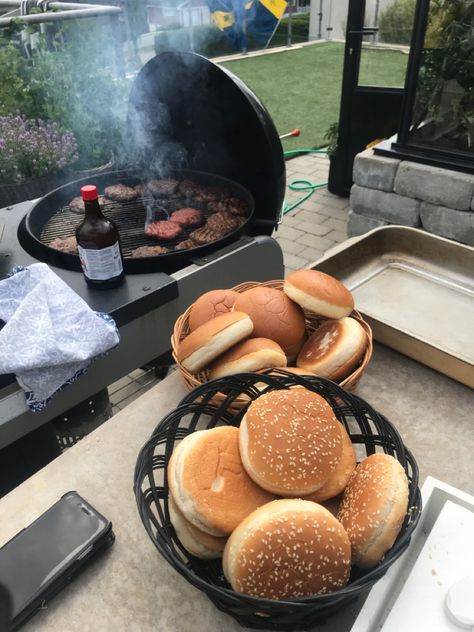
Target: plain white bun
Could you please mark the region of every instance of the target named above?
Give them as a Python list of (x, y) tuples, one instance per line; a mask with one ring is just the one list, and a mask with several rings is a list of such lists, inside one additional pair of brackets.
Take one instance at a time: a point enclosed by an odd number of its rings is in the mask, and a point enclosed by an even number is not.
[(299, 389), (275, 390), (262, 394), (250, 404), (241, 422), (239, 434), (240, 455), (245, 468), (251, 478), (259, 485), (270, 492), (283, 496), (293, 497), (310, 494), (321, 488), (335, 470), (341, 457), (342, 443), (340, 424), (326, 400), (314, 392), (299, 387)]
[(314, 372), (318, 376), (337, 381), (347, 377), (360, 361), (367, 347), (367, 336), (362, 326), (354, 318), (346, 317), (339, 320), (330, 320), (325, 322), (311, 335), (302, 348), (297, 359), (297, 366)]
[(193, 331), (203, 324), (221, 314), (231, 311), (236, 299), (240, 295), (236, 291), (229, 289), (212, 290), (201, 295), (192, 306), (190, 310), (188, 319), (190, 331)]
[(274, 498), (255, 484), (246, 473), (240, 458), (238, 440), (239, 430), (232, 426), (220, 426), (212, 429), (194, 432), (188, 435), (175, 447), (168, 464), (168, 484), (174, 502), (185, 518), (200, 530), (215, 536), (223, 536), (231, 533), (241, 520), (259, 506)]
[(351, 542), (353, 563), (363, 569), (373, 568), (392, 546), (399, 533), (407, 512), (408, 504), (408, 482), (406, 474), (400, 463), (393, 456), (383, 453), (376, 453), (364, 459), (357, 467), (345, 489), (338, 514), (338, 518), (346, 530)]
[(237, 311), (241, 311), (249, 315), (254, 325), (253, 337), (261, 337), (270, 339), (279, 344), (289, 359), (296, 357), (306, 338), (306, 326), (303, 310), (286, 296), (281, 290), (264, 286), (256, 286), (240, 294), (236, 300), (233, 309)]
[(246, 313), (236, 311), (222, 314), (216, 317), (197, 328), (181, 341), (177, 351), (177, 359), (190, 373), (196, 373), (208, 366), (214, 359), (251, 334), (253, 330), (253, 322)]
[(170, 520), (175, 530), (177, 536), (184, 548), (193, 555), (201, 559), (217, 559), (222, 557), (226, 541), (225, 537), (216, 537), (206, 533), (198, 529), (186, 519), (176, 506), (171, 495), (169, 495), (168, 504)]
[(224, 551), (223, 568), (225, 576), (235, 591), (257, 597), (280, 600), (333, 592), (345, 586), (348, 580), (350, 571), (350, 542), (342, 526), (330, 512), (320, 505), (300, 499), (280, 499), (262, 506), (247, 517), (234, 531), (228, 540)]
[(307, 310), (327, 318), (336, 319), (349, 315), (354, 310), (354, 301), (352, 295), (345, 286), (332, 276), (315, 270), (299, 270), (290, 274), (285, 281), (283, 290), (289, 298)]
[(275, 342), (269, 339), (263, 338), (252, 338), (239, 343), (217, 359), (210, 368), (210, 379), (214, 379), (243, 372), (255, 372), (266, 368), (277, 367), (286, 367), (287, 361), (286, 355), (280, 346)]

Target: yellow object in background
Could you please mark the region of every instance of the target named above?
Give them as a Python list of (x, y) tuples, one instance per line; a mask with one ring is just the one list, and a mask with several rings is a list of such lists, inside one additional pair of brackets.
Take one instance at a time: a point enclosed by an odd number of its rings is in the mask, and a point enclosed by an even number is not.
[(287, 0), (260, 0), (260, 3), (269, 11), (279, 20), (283, 15), (286, 9), (287, 4)]
[(235, 21), (235, 17), (234, 13), (230, 12), (219, 11), (215, 11), (212, 13), (212, 17), (217, 27), (221, 30), (223, 30), (233, 25)]

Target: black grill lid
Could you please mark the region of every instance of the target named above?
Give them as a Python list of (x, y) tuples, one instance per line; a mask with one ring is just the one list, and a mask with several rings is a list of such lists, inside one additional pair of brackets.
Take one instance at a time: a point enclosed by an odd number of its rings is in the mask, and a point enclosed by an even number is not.
[(167, 173), (185, 168), (215, 174), (233, 180), (249, 190), (255, 200), (254, 223), (251, 232), (255, 234), (271, 234), (278, 219), (283, 202), (285, 186), (285, 166), (281, 143), (271, 117), (256, 95), (236, 76), (201, 56), (193, 53), (165, 52), (151, 59), (141, 70), (135, 79), (130, 93), (127, 123), (128, 140), (126, 161), (166, 177)]

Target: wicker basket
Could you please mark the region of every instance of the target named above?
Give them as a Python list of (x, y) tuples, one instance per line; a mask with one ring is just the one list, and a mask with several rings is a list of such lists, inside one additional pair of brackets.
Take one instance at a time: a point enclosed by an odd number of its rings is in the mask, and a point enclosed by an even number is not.
[[(193, 305), (191, 305), (176, 321), (171, 340), (173, 357), (180, 371), (187, 389), (191, 390), (209, 380), (209, 374), (207, 370), (194, 374), (190, 373), (177, 359), (177, 352), (180, 342), (190, 333), (189, 324), (189, 315)], [(354, 390), (371, 358), (372, 352), (372, 332), (370, 327), (358, 312), (354, 310), (351, 315), (363, 327), (367, 337), (367, 346), (364, 354), (359, 364), (349, 376), (338, 383), (347, 390)], [(259, 283), (255, 282), (243, 283), (231, 289), (241, 293), (247, 290), (259, 286), (282, 290), (284, 282), (280, 280)], [(307, 310), (304, 309), (307, 334), (312, 334), (326, 319)], [(243, 398), (234, 401), (233, 408), (237, 410), (247, 403), (249, 399)], [(219, 394), (215, 398), (222, 399), (226, 396)]]
[[(206, 594), (216, 607), (234, 618), (243, 626), (259, 629), (284, 631), (309, 630), (345, 607), (360, 595), (364, 595), (406, 549), (421, 513), (421, 497), (418, 485), (418, 469), (414, 458), (405, 446), (393, 425), (364, 401), (330, 381), (315, 377), (300, 377), (278, 368), (275, 375), (247, 373), (207, 382), (188, 394), (177, 407), (162, 420), (140, 452), (135, 469), (134, 488), (139, 513), (145, 528), (154, 545), (171, 566), (191, 584)], [(301, 385), (323, 396), (331, 405), (336, 416), (349, 433), (359, 460), (372, 453), (382, 451), (392, 455), (402, 464), (409, 481), (409, 510), (396, 541), (378, 565), (370, 570), (361, 570), (353, 567), (348, 584), (344, 588), (332, 593), (283, 601), (260, 599), (232, 591), (223, 574), (221, 560), (200, 560), (189, 554), (177, 539), (169, 518), (167, 466), (175, 444), (191, 432), (224, 424), (239, 426), (245, 408), (235, 415), (233, 404), (235, 399), (245, 398), (247, 403), (262, 393), (259, 389), (262, 382), (267, 383), (266, 391)], [(227, 392), (226, 399), (215, 405), (216, 393)], [(198, 621), (194, 623), (194, 629), (201, 629)]]

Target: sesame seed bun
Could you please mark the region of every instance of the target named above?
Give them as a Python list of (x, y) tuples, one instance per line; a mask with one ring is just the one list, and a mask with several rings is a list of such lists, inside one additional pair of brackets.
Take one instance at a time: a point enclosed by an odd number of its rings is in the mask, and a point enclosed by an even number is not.
[(286, 295), (292, 300), (307, 310), (328, 318), (337, 319), (348, 315), (354, 310), (354, 300), (348, 289), (334, 277), (315, 270), (299, 270), (290, 274), (285, 281), (283, 289)]
[(249, 336), (253, 330), (253, 323), (247, 314), (238, 311), (219, 315), (199, 327), (189, 334), (180, 344), (177, 351), (177, 359), (186, 369), (192, 373), (198, 372), (207, 366), (216, 358), (237, 343)]
[(258, 286), (241, 293), (234, 303), (233, 311), (241, 311), (249, 315), (254, 325), (253, 337), (261, 337), (270, 339), (279, 344), (289, 359), (296, 357), (304, 342), (306, 337), (305, 317), (301, 308), (290, 300), (282, 291), (270, 287)]
[(332, 592), (346, 586), (350, 571), (350, 542), (342, 526), (322, 505), (299, 499), (280, 499), (262, 506), (247, 517), (235, 530), (230, 537), (224, 550), (223, 565), (224, 574), (235, 591), (257, 597), (280, 600)]
[(384, 453), (376, 453), (366, 458), (358, 465), (345, 490), (339, 511), (338, 518), (346, 530), (351, 542), (353, 563), (361, 568), (367, 569), (375, 566), (392, 546), (400, 530), (407, 512), (408, 502), (408, 481), (404, 470), (400, 463), (393, 457)]
[(236, 291), (228, 289), (217, 289), (205, 293), (200, 296), (193, 305), (190, 310), (188, 320), (190, 330), (193, 331), (203, 324), (223, 313), (226, 313), (231, 311), (235, 301), (240, 294)]
[(273, 367), (286, 367), (287, 359), (285, 353), (277, 343), (271, 340), (263, 338), (251, 338), (238, 344), (217, 359), (210, 368), (210, 379), (218, 378), (242, 372), (250, 371), (251, 372)]
[(184, 548), (193, 555), (201, 559), (217, 559), (222, 557), (226, 541), (226, 538), (213, 536), (201, 531), (189, 522), (177, 508), (170, 494), (168, 500), (168, 505), (171, 523), (175, 530), (177, 536)]
[(325, 483), (335, 470), (340, 459), (342, 448), (342, 440), (339, 423), (330, 406), (321, 396), (305, 389), (292, 389), (266, 392), (251, 403), (240, 425), (239, 438), (240, 452), (243, 464), (250, 477), (259, 485), (270, 492), (283, 496), (293, 496), (306, 495), (316, 491)]
[(334, 471), (322, 487), (311, 495), (305, 497), (305, 499), (320, 503), (340, 494), (345, 488), (350, 478), (356, 467), (356, 457), (352, 442), (350, 437), (342, 424), (340, 424), (340, 428), (342, 440), (342, 451), (340, 460)]
[(229, 534), (248, 514), (261, 505), (273, 499), (271, 495), (261, 489), (249, 478), (241, 462), (238, 443), (239, 430), (231, 425), (190, 433), (175, 448), (168, 464), (168, 484), (174, 502), (185, 518), (200, 530), (215, 536), (223, 536)]
[(365, 351), (367, 344), (367, 336), (361, 325), (354, 318), (346, 317), (339, 320), (332, 320), (324, 322), (310, 337), (301, 349), (296, 362), (298, 367), (313, 371), (316, 375), (336, 381), (343, 379), (355, 368), (360, 361)]

